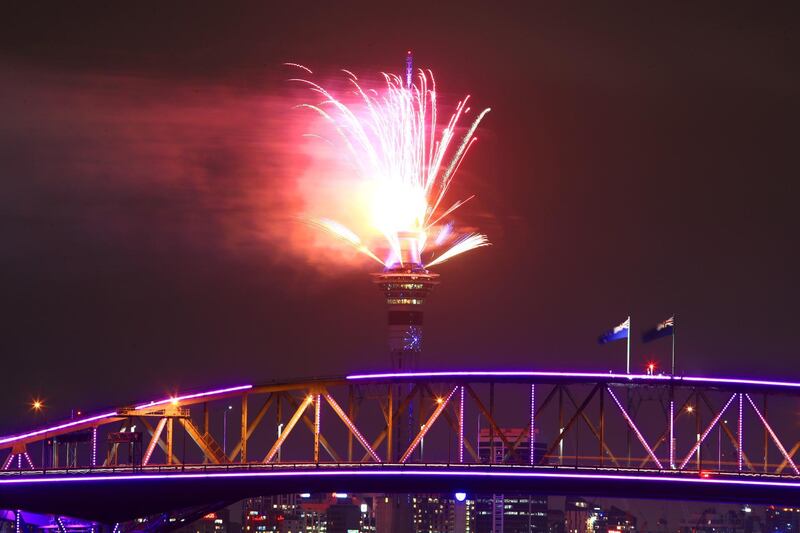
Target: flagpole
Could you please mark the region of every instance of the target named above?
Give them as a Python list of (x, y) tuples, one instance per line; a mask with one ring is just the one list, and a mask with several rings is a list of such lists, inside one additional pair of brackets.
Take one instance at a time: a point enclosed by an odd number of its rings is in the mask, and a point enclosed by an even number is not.
[[(630, 375), (630, 349), (631, 329), (630, 314), (628, 320), (628, 326), (627, 345), (626, 368), (626, 373)], [(673, 352), (673, 359), (674, 357), (674, 350)], [(674, 343), (674, 336), (673, 341)]]

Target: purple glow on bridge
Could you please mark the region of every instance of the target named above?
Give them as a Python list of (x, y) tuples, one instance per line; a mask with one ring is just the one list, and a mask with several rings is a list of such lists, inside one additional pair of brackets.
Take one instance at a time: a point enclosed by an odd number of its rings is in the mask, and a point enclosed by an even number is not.
[(251, 389), (254, 385), (244, 385), (218, 389), (197, 393), (189, 394), (166, 398), (161, 400), (151, 402), (135, 406), (135, 410), (144, 409), (171, 403), (178, 403), (182, 401), (233, 392), (241, 391)]
[(737, 395), (738, 394), (733, 394), (724, 406), (711, 421), (705, 430), (685, 457), (680, 466), (679, 469), (683, 470), (695, 453), (700, 447), (706, 438), (718, 422)]
[(607, 389), (611, 397), (617, 405), (628, 424), (634, 431), (638, 439), (649, 455), (653, 460), (659, 469), (663, 469), (662, 464), (657, 457), (638, 428), (628, 414), (616, 396), (610, 388)]
[(320, 468), (315, 465), (312, 469), (299, 471), (290, 468), (260, 472), (256, 471), (228, 472), (203, 472), (193, 473), (176, 470), (176, 473), (94, 475), (21, 477), (0, 479), (0, 486), (5, 485), (51, 483), (88, 483), (92, 482), (183, 479), (272, 478), (330, 476), (350, 476), (423, 477), (440, 476), (462, 478), (529, 478), (624, 481), (718, 485), (775, 487), (800, 490), (800, 482), (795, 477), (791, 481), (761, 480), (749, 478), (716, 478), (669, 474), (632, 474), (594, 473), (541, 471), (533, 470), (526, 467), (524, 471), (511, 471), (507, 469), (492, 471), (453, 467), (411, 469), (400, 464), (395, 468), (376, 465), (374, 469), (358, 469), (342, 468), (330, 469)]
[(22, 434), (0, 438), (0, 445), (46, 434), (53, 431), (61, 430), (99, 420), (116, 416), (119, 411), (110, 411), (105, 413), (84, 418), (78, 419), (26, 433)]
[(773, 441), (781, 452), (784, 458), (792, 468), (795, 474), (800, 475), (800, 471), (786, 450), (784, 446), (765, 418), (755, 404), (749, 394), (745, 394), (748, 400), (757, 415), (767, 430)]
[(431, 371), (429, 372), (402, 372), (363, 374), (354, 374), (347, 376), (348, 380), (415, 378), (551, 378), (609, 379), (627, 381), (646, 381), (662, 383), (698, 383), (792, 388), (800, 389), (800, 382), (789, 382), (783, 381), (691, 376), (680, 376), (637, 374), (589, 372), (516, 371)]

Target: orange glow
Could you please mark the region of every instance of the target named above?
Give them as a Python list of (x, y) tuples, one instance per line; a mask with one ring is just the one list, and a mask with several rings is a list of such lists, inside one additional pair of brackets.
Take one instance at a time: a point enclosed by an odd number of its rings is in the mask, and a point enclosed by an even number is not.
[(35, 399), (32, 403), (32, 409), (36, 411), (40, 411), (44, 406), (43, 401), (39, 399)]

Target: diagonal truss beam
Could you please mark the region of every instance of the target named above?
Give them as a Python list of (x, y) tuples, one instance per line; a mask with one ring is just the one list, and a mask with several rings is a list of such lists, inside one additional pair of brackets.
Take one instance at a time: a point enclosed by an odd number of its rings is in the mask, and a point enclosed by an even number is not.
[(265, 463), (270, 463), (277, 453), (278, 450), (304, 414), (305, 411), (312, 402), (314, 398), (312, 395), (308, 394), (299, 405), (290, 419), (287, 423), (280, 436), (269, 450), (263, 461)]
[[(797, 452), (800, 448), (800, 441), (798, 441), (788, 453), (788, 457), (793, 457)], [(784, 459), (777, 468), (776, 473), (779, 474), (784, 470), (788, 463), (787, 459), (785, 457)]]
[[(528, 424), (523, 431), (519, 434), (505, 454), (501, 463), (505, 463), (515, 457), (519, 458), (516, 454), (516, 450), (524, 437), (529, 436), (530, 445), (532, 454), (535, 435), (530, 435), (531, 423), (529, 420)], [(555, 396), (555, 394), (559, 387), (553, 387), (548, 394), (535, 411), (534, 417), (534, 421)]]
[[(738, 454), (740, 447), (739, 437), (734, 434), (726, 424), (722, 424), (721, 427), (723, 431), (731, 442)], [(742, 446), (741, 456), (743, 461), (750, 470), (754, 471), (754, 466), (744, 451)], [(701, 392), (698, 392), (699, 396), (703, 399), (704, 403), (713, 411), (713, 406), (705, 394)], [(741, 400), (741, 393), (740, 395), (739, 394)]]
[(600, 384), (596, 384), (591, 390), (573, 415), (563, 429), (550, 445), (547, 451), (542, 458), (542, 461), (553, 453), (553, 452), (563, 440), (573, 425), (579, 418), (601, 386)]
[[(323, 435), (316, 430), (316, 422), (303, 412), (301, 419), (304, 424), (315, 437), (315, 439), (319, 439), (319, 444), (334, 462), (341, 463), (342, 459)], [(283, 396), (284, 396), (292, 406), (297, 406), (299, 405), (296, 399), (286, 392)], [(310, 393), (312, 397), (312, 404), (315, 400), (316, 394)]]
[(733, 393), (724, 406), (712, 420), (706, 429), (701, 435), (700, 437), (681, 463), (678, 469), (682, 471), (708, 435), (723, 415), (727, 409), (736, 397), (738, 393)]
[(160, 440), (161, 434), (166, 424), (167, 420), (166, 418), (161, 418), (158, 423), (152, 435), (149, 443), (145, 452), (142, 463), (143, 466), (147, 466), (154, 451), (156, 447)]
[[(255, 431), (268, 411), (275, 399), (275, 393), (270, 393), (268, 397), (265, 401), (248, 427), (246, 434), (247, 439), (249, 439), (254, 431)], [(228, 455), (228, 461), (232, 462), (236, 456), (240, 453), (242, 446), (242, 442), (240, 439), (233, 449)]]
[(452, 397), (458, 389), (458, 385), (452, 389), (448, 395), (439, 402), (436, 408), (418, 433), (412, 441), (405, 452), (399, 460), (400, 463), (405, 463), (411, 455), (437, 419), (447, 406)]
[(380, 463), (382, 462), (377, 454), (347, 415), (345, 413), (334, 399), (326, 390), (323, 396), (333, 410), (347, 427), (349, 431), (358, 441), (371, 456), (375, 462)]
[(202, 434), (198, 428), (194, 425), (190, 419), (186, 418), (179, 418), (178, 421), (183, 427), (191, 438), (200, 449), (208, 460), (215, 464), (220, 464), (228, 462), (228, 458), (210, 434)]
[(800, 475), (800, 471), (773, 430), (754, 403), (749, 394), (745, 394), (747, 399), (771, 437), (773, 441), (783, 455), (784, 459), (792, 468), (795, 474)]
[[(392, 416), (392, 420), (399, 418), (400, 414), (406, 411), (409, 404), (420, 389), (419, 390), (419, 385), (415, 385), (400, 403)], [(386, 438), (389, 430), (388, 419), (386, 424), (383, 430), (376, 439), (372, 442), (371, 447), (376, 450)], [(364, 456), (362, 457), (361, 462), (366, 462), (369, 457), (369, 452), (366, 452)]]
[(606, 387), (607, 390), (622, 414), (628, 425), (634, 432), (640, 442), (659, 469), (663, 469), (663, 466), (649, 445), (640, 431), (624, 408), (619, 400), (613, 392), (610, 387)]
[[(602, 444), (604, 450), (612, 461), (615, 466), (620, 467), (619, 462), (606, 442), (601, 438), (600, 434), (586, 413), (584, 409), (579, 411), (583, 419), (598, 442)], [(578, 409), (578, 405), (568, 387), (563, 387), (563, 390), (575, 409)], [(556, 391), (554, 387), (553, 392)]]
[[(450, 428), (458, 434), (459, 432), (459, 425), (448, 410), (444, 410), (443, 415)], [(475, 449), (466, 437), (463, 442), (465, 448), (468, 452), (475, 462), (480, 462), (479, 456)], [(436, 396), (429, 384), (425, 384), (425, 389), (432, 398)]]
[(481, 413), (487, 419), (495, 434), (500, 437), (506, 449), (512, 449), (512, 444), (508, 439), (505, 434), (500, 428), (489, 411), (481, 401), (479, 397), (469, 384), (464, 386), (475, 402)]
[(12, 452), (10, 452), (2, 466), (2, 470), (8, 470), (16, 454)]
[[(149, 422), (146, 417), (139, 417), (139, 419), (142, 423), (147, 431), (152, 436), (155, 431), (153, 427)], [(169, 454), (169, 449), (163, 438), (160, 437), (157, 441), (158, 445), (162, 450), (165, 454)], [(173, 452), (172, 459), (172, 464), (180, 463), (177, 458)]]
[[(686, 407), (690, 404), (692, 397), (691, 395), (686, 398), (681, 406), (677, 411), (678, 415), (674, 415), (673, 422), (673, 429), (676, 421), (685, 414)], [(659, 437), (652, 448), (655, 453), (663, 443), (668, 442), (668, 438), (670, 431), (668, 427)], [(641, 460), (638, 468), (643, 468), (650, 459), (648, 455)], [(713, 412), (713, 407), (709, 406), (709, 407)]]

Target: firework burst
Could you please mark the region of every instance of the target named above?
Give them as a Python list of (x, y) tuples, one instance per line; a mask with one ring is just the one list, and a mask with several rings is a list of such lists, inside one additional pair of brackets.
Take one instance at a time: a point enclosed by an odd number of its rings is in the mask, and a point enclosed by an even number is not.
[[(443, 128), (437, 122), (436, 87), (432, 72), (419, 70), (415, 82), (405, 83), (399, 76), (383, 73), (384, 84), (378, 89), (365, 89), (354, 74), (343, 70), (351, 89), (347, 103), (319, 84), (303, 77), (291, 80), (303, 84), (321, 98), (318, 103), (297, 106), (316, 112), (333, 126), (338, 137), (327, 141), (346, 149), (361, 178), (369, 184), (368, 207), (370, 225), (383, 237), (385, 253), (370, 248), (356, 233), (340, 223), (326, 218), (313, 218), (313, 223), (387, 268), (409, 265), (423, 267), (439, 264), (466, 252), (489, 244), (487, 237), (479, 233), (458, 233), (451, 218), (453, 213), (473, 197), (463, 199), (447, 205), (445, 199), (453, 179), (475, 139), (474, 132), (489, 109), (481, 110), (462, 136), (455, 133), (459, 121), (470, 112), (468, 96), (461, 100)], [(309, 74), (311, 70), (296, 64), (287, 64)]]

